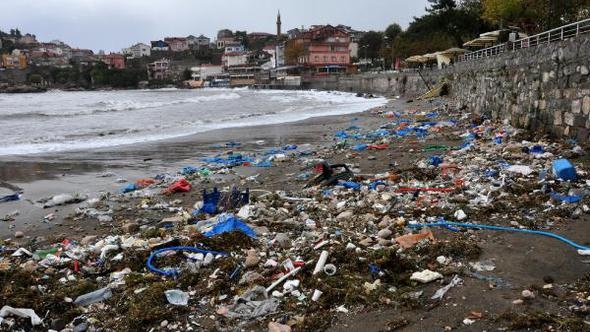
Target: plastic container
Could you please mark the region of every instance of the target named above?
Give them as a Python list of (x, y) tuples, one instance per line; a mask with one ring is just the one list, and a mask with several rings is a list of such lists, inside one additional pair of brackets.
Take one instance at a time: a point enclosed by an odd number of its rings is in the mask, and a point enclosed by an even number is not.
[(577, 178), (575, 167), (569, 160), (565, 159), (558, 159), (553, 161), (553, 172), (554, 176), (566, 181), (575, 181)]

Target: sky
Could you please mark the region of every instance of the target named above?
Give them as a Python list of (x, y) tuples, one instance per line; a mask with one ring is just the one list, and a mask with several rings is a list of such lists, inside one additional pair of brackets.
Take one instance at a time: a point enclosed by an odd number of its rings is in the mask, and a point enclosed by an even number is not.
[(218, 30), (225, 28), (233, 30), (245, 30), (249, 32), (263, 32), (276, 33), (276, 14), (279, 9), (281, 13), (283, 33), (292, 28), (317, 24), (344, 24), (358, 30), (383, 30), (391, 23), (398, 23), (405, 29), (414, 16), (421, 16), (424, 12), (428, 0), (233, 0), (18, 0), (16, 1), (3, 1), (0, 12), (0, 29), (7, 32), (12, 28), (19, 28), (21, 32), (35, 34), (40, 41), (61, 40), (73, 47), (88, 48), (93, 50), (118, 51), (138, 42), (148, 43), (152, 40), (162, 39), (167, 36), (183, 36), (203, 34), (214, 39)]

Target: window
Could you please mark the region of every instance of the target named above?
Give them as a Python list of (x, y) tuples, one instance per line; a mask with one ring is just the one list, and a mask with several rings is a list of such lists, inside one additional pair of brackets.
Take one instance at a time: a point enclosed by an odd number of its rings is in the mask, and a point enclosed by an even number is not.
[(320, 59), (318, 55), (317, 54), (314, 58), (315, 61), (319, 61)]
[(336, 62), (337, 59), (336, 56), (332, 56), (331, 58), (332, 62)]
[(323, 59), (324, 62), (327, 62), (328, 60), (328, 56), (324, 56)]
[(345, 57), (343, 56), (341, 56), (340, 59), (341, 62), (345, 62)]

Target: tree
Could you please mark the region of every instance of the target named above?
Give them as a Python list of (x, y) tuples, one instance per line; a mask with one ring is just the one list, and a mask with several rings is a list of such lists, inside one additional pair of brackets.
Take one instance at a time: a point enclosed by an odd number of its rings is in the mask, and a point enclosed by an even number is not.
[(234, 38), (240, 42), (244, 47), (244, 48), (248, 49), (249, 45), (248, 40), (247, 31), (236, 31), (234, 34)]
[(359, 42), (359, 51), (362, 52), (358, 55), (363, 58), (367, 58), (372, 60), (375, 59), (380, 58), (380, 52), (382, 47), (383, 41), (383, 32), (369, 31), (364, 34), (361, 38)]
[(393, 23), (388, 26), (385, 31), (384, 34), (390, 42), (393, 42), (399, 34), (403, 31), (400, 25), (396, 23)]
[(298, 63), (298, 60), (300, 56), (304, 55), (304, 49), (303, 45), (300, 41), (294, 40), (289, 40), (286, 44), (284, 53), (285, 55), (285, 60), (286, 64), (288, 64), (293, 65)]
[(185, 68), (183, 72), (182, 73), (182, 77), (183, 81), (191, 80), (192, 78), (192, 72), (189, 68)]
[(537, 33), (564, 25), (568, 23), (574, 22), (588, 16), (590, 12), (590, 0), (482, 0), (483, 4), (483, 18), (488, 21), (500, 24), (504, 26), (510, 25), (517, 26), (529, 33)]

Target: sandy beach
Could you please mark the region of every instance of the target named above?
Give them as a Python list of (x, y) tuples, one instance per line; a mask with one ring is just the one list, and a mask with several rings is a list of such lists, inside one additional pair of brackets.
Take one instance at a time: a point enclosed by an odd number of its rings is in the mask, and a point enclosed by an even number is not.
[[(7, 187), (23, 189), (23, 200), (0, 204), (2, 215), (18, 210), (14, 220), (0, 223), (0, 233), (8, 248), (25, 247), (35, 251), (55, 243), (77, 241), (90, 246), (106, 236), (135, 236), (136, 241), (153, 240), (159, 249), (173, 244), (194, 245), (233, 253), (231, 260), (201, 268), (196, 274), (183, 271), (180, 279), (169, 279), (147, 271), (144, 264), (150, 250), (125, 249), (122, 261), (110, 261), (98, 270), (90, 253), (85, 260), (84, 272), (71, 273), (71, 262), (60, 265), (66, 275), (78, 276), (75, 281), (47, 283), (53, 293), (72, 298), (104, 285), (97, 273), (103, 275), (131, 268), (125, 284), (112, 289), (115, 298), (93, 305), (95, 311), (81, 319), (80, 307), (70, 305), (50, 311), (47, 325), (56, 324), (55, 311), (74, 326), (82, 321), (106, 330), (130, 330), (163, 329), (164, 320), (176, 329), (265, 331), (274, 322), (290, 325), (296, 331), (473, 330), (544, 328), (550, 326), (575, 331), (587, 324), (566, 309), (578, 301), (572, 290), (587, 291), (588, 261), (567, 245), (550, 238), (521, 234), (470, 230), (455, 232), (442, 228), (432, 228), (434, 242), (426, 241), (402, 249), (395, 239), (408, 233), (408, 222), (425, 222), (441, 216), (453, 220), (456, 210), (465, 209), (470, 221), (553, 231), (585, 246), (589, 243), (585, 236), (590, 230), (589, 215), (577, 211), (585, 201), (538, 209), (549, 199), (534, 176), (505, 173), (507, 183), (488, 207), (470, 202), (489, 181), (479, 172), (494, 164), (496, 154), (516, 164), (531, 164), (540, 170), (544, 162), (520, 151), (524, 140), (537, 139), (553, 152), (565, 151), (563, 141), (551, 146), (544, 138), (516, 131), (459, 112), (449, 98), (408, 103), (403, 100), (391, 100), (385, 107), (351, 115), (314, 118), (298, 122), (213, 131), (172, 140), (89, 151), (12, 158), (2, 161), (0, 177)], [(179, 211), (192, 211), (203, 189), (234, 187), (251, 188), (251, 203), (259, 211), (247, 220), (260, 236), (256, 241), (236, 231), (209, 240), (191, 228), (203, 215), (180, 221), (171, 228), (153, 227), (169, 216), (182, 216)], [(120, 178), (132, 182), (164, 173), (177, 174), (185, 166), (201, 166), (203, 156), (262, 155), (267, 150), (296, 143), (299, 151), (311, 151), (309, 155), (295, 153), (269, 168), (237, 166), (208, 177), (188, 176), (193, 186), (189, 192), (164, 196), (158, 195), (165, 185), (155, 185), (156, 195), (117, 194), (124, 184), (116, 181)], [(234, 298), (257, 284), (269, 285), (285, 272), (280, 265), (271, 267), (266, 260), (289, 261), (299, 259), (310, 260), (296, 277), (303, 298), (279, 286), (280, 295), (268, 295), (282, 303), (280, 309), (253, 319), (231, 318), (227, 313), (235, 308)], [(306, 182), (297, 177), (313, 168), (313, 159), (348, 164), (356, 171), (354, 179), (364, 187), (360, 191), (335, 187), (302, 189)], [(73, 211), (84, 203), (42, 209), (36, 201), (40, 198), (66, 192), (102, 197), (96, 208), (111, 210), (112, 221), (102, 221)], [(340, 131), (370, 133), (386, 128), (404, 131), (403, 121), (423, 123), (433, 113), (442, 127), (430, 127), (425, 138), (416, 135), (347, 139), (346, 145), (334, 135)], [(317, 277), (311, 273), (320, 250), (329, 250), (331, 260), (338, 268), (337, 275)], [(5, 288), (4, 294), (19, 294), (20, 299), (9, 303), (23, 307), (33, 306), (40, 314), (48, 305), (47, 295), (23, 294)], [(189, 307), (170, 306), (161, 292), (178, 287), (192, 294)], [(459, 165), (460, 178), (441, 176), (441, 168), (426, 164), (434, 154)], [(447, 193), (402, 193), (406, 186), (457, 186), (457, 178), (464, 182)], [(457, 151), (471, 122), (481, 121), (474, 131), (479, 133), (473, 150)], [(439, 281), (422, 284), (409, 280), (411, 274), (426, 269), (441, 272)], [(442, 300), (432, 300), (430, 296), (456, 276), (462, 279)], [(352, 150), (358, 142), (377, 144), (387, 142), (384, 148)], [(492, 143), (494, 132), (510, 131), (502, 145)], [(580, 177), (585, 174), (586, 156), (574, 158)], [(242, 266), (240, 283), (229, 278), (236, 266)], [(324, 290), (319, 302), (309, 301), (314, 288)], [(278, 233), (289, 235), (289, 247), (277, 243)], [(551, 180), (556, 190), (562, 191), (571, 184)], [(52, 281), (62, 274), (49, 266)], [(3, 279), (15, 283), (14, 274), (4, 274)], [(166, 204), (164, 209), (148, 208), (155, 203)], [(383, 187), (368, 188), (379, 178)], [(243, 261), (254, 252), (257, 262)], [(371, 273), (368, 264), (374, 264), (379, 272)], [(48, 269), (35, 265), (34, 274)], [(223, 277), (211, 277), (217, 267)], [(226, 147), (227, 142), (239, 142), (240, 146)], [(22, 232), (23, 238), (13, 239), (16, 231)], [(535, 294), (524, 298), (523, 289)], [(345, 208), (337, 208), (338, 202), (346, 202)], [(181, 265), (177, 256), (168, 257)], [(314, 219), (311, 227), (305, 218)], [(326, 246), (313, 250), (321, 242)], [(42, 220), (51, 213), (52, 220)]]

